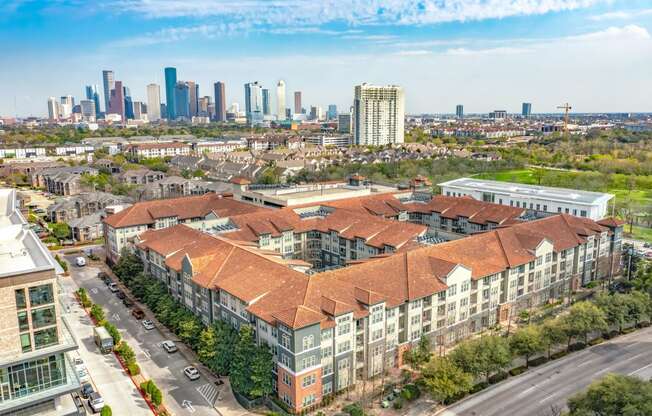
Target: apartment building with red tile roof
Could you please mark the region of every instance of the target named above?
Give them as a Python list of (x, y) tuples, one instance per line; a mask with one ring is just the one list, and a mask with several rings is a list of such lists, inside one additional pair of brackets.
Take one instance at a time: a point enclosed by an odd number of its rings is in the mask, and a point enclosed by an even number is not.
[[(307, 276), (285, 264), (282, 255), (258, 250), (249, 244), (209, 235), (182, 225), (166, 229), (148, 231), (137, 238), (136, 246), (149, 273), (170, 285), (171, 292), (206, 323), (221, 319), (235, 326), (252, 325), (256, 330), (257, 342), (269, 344), (276, 364), (274, 373), (276, 394), (294, 411), (306, 409), (328, 395), (401, 364), (403, 352), (417, 343), (422, 336), (428, 336), (434, 345), (448, 345), (511, 317), (520, 310), (565, 297), (579, 285), (618, 274), (622, 228), (617, 222), (605, 221), (599, 224), (591, 220), (565, 215), (558, 215), (538, 220), (504, 226), (458, 240), (369, 259), (348, 267)], [(261, 214), (251, 214), (252, 234), (274, 229), (280, 234), (295, 227), (294, 220), (269, 216), (266, 221)]]

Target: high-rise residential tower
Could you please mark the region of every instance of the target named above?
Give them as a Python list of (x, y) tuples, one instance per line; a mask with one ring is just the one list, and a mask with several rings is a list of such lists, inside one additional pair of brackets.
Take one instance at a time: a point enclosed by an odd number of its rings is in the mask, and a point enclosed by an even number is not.
[(294, 94), (294, 113), (297, 114), (301, 114), (302, 112), (302, 95), (301, 91), (295, 91)]
[(61, 96), (60, 99), (60, 107), (59, 116), (64, 119), (69, 117), (72, 115), (74, 104), (74, 98), (70, 95), (66, 95), (68, 96)]
[(164, 68), (165, 80), (166, 106), (167, 110), (167, 117), (169, 121), (173, 121), (177, 117), (177, 112), (175, 100), (175, 91), (177, 83), (177, 72), (176, 68), (170, 67)]
[(277, 120), (281, 121), (286, 119), (285, 97), (285, 82), (281, 79), (277, 84)]
[(271, 114), (270, 102), (270, 98), (269, 89), (262, 89), (262, 101), (263, 115), (266, 116)]
[(153, 83), (147, 86), (147, 97), (148, 117), (149, 121), (158, 121), (161, 117), (160, 108), (161, 104), (160, 97), (160, 85)]
[(48, 118), (51, 120), (58, 120), (59, 118), (59, 104), (55, 97), (49, 97), (48, 100)]
[(78, 345), (67, 322), (68, 310), (61, 306), (68, 302), (69, 294), (64, 295), (59, 277), (63, 271), (50, 252), (30, 228), (17, 206), (16, 190), (12, 189), (0, 189), (0, 278), (0, 307), (3, 318), (0, 325), (0, 415), (68, 415), (79, 414), (69, 395), (80, 388), (80, 381), (72, 363), (72, 354), (77, 355)]
[(462, 119), (464, 116), (464, 109), (463, 105), (457, 105), (456, 108), (456, 116), (458, 119)]
[(522, 116), (525, 117), (530, 117), (531, 115), (531, 109), (532, 105), (533, 104), (524, 102), (523, 104), (522, 102)]
[(254, 125), (263, 121), (263, 101), (262, 86), (257, 81), (252, 83), (248, 83), (244, 85), (245, 93), (245, 107), (247, 122), (250, 125)]
[(180, 81), (181, 82), (177, 82), (174, 92), (174, 102), (176, 106), (176, 118), (183, 117), (190, 119), (190, 91), (188, 83)]
[(111, 92), (115, 86), (114, 76), (114, 72), (109, 70), (103, 70), (102, 73), (103, 84), (104, 102), (104, 110), (107, 114), (109, 111)]
[(404, 120), (405, 114), (404, 93), (402, 88), (398, 86), (376, 86), (363, 84), (355, 87), (354, 94), (353, 131), (353, 142), (357, 145), (384, 145), (404, 142)]
[(215, 120), (220, 122), (226, 121), (226, 108), (225, 85), (223, 82), (215, 82), (214, 85), (215, 114)]
[(333, 104), (332, 104), (328, 106), (327, 115), (327, 119), (330, 120), (336, 120), (337, 118), (337, 106)]

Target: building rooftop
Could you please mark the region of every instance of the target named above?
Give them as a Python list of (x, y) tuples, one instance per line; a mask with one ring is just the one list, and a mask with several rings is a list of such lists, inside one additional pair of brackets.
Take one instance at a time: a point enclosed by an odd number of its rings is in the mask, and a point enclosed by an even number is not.
[(51, 269), (58, 273), (63, 273), (62, 269), (36, 235), (28, 228), (25, 220), (16, 207), (16, 191), (12, 189), (0, 189), (0, 278), (21, 274)]
[(447, 186), (491, 192), (502, 194), (512, 194), (527, 195), (531, 197), (536, 198), (580, 204), (596, 204), (608, 201), (615, 196), (612, 194), (571, 189), (522, 184), (489, 180), (469, 178), (460, 178), (437, 184), (441, 187)]

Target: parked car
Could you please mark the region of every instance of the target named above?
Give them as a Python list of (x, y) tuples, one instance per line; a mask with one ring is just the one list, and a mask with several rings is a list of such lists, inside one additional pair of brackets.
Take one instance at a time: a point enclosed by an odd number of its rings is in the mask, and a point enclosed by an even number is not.
[(82, 415), (86, 415), (87, 413), (86, 409), (83, 403), (82, 399), (78, 393), (74, 392), (71, 395), (77, 411), (76, 415), (80, 416)]
[(114, 293), (119, 291), (118, 287), (116, 283), (113, 282), (108, 285), (109, 290)]
[(106, 278), (109, 277), (107, 273), (105, 272), (99, 272), (97, 275), (97, 277), (103, 281), (105, 281)]
[(83, 383), (81, 386), (80, 392), (81, 396), (85, 399), (89, 398), (90, 394), (94, 392), (93, 386), (89, 383)]
[(147, 330), (151, 330), (155, 328), (155, 327), (154, 323), (150, 320), (143, 320), (142, 323), (143, 327)]
[(123, 303), (125, 307), (129, 308), (133, 306), (134, 305), (134, 301), (131, 299), (127, 297), (126, 296), (123, 300)]
[(110, 285), (108, 284), (112, 283), (112, 279), (108, 275), (106, 276), (102, 279), (106, 285)]
[(199, 371), (193, 366), (189, 366), (183, 369), (183, 371), (186, 376), (192, 381), (199, 379), (200, 377)]
[(82, 267), (86, 265), (86, 261), (85, 258), (80, 256), (75, 258), (75, 263), (78, 267)]
[(167, 341), (163, 341), (162, 344), (163, 348), (169, 353), (173, 353), (179, 350), (177, 348), (173, 341), (169, 340), (165, 340)]
[(138, 320), (139, 320), (143, 319), (145, 315), (143, 311), (142, 310), (138, 308), (134, 308), (132, 311), (132, 316)]
[(77, 369), (77, 374), (79, 379), (81, 383), (89, 382), (90, 381), (90, 377), (86, 368), (85, 367), (78, 370)]
[(124, 299), (126, 298), (126, 294), (123, 291), (119, 290), (118, 290), (116, 294), (119, 299)]
[(97, 392), (94, 392), (90, 394), (88, 401), (89, 406), (90, 406), (92, 411), (96, 413), (101, 411), (101, 410), (104, 406), (105, 405), (104, 400), (101, 395)]

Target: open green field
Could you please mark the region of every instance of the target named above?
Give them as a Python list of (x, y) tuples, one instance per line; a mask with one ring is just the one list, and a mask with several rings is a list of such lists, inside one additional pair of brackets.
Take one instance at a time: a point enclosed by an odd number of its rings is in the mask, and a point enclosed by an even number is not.
[[(652, 206), (652, 176), (644, 176), (616, 174), (605, 174), (598, 172), (570, 171), (533, 168), (527, 168), (480, 174), (474, 176), (485, 179), (519, 183), (568, 188), (611, 193), (615, 195), (616, 207), (628, 202), (636, 207), (647, 207)], [(643, 240), (652, 241), (652, 229), (635, 225), (632, 237)]]

